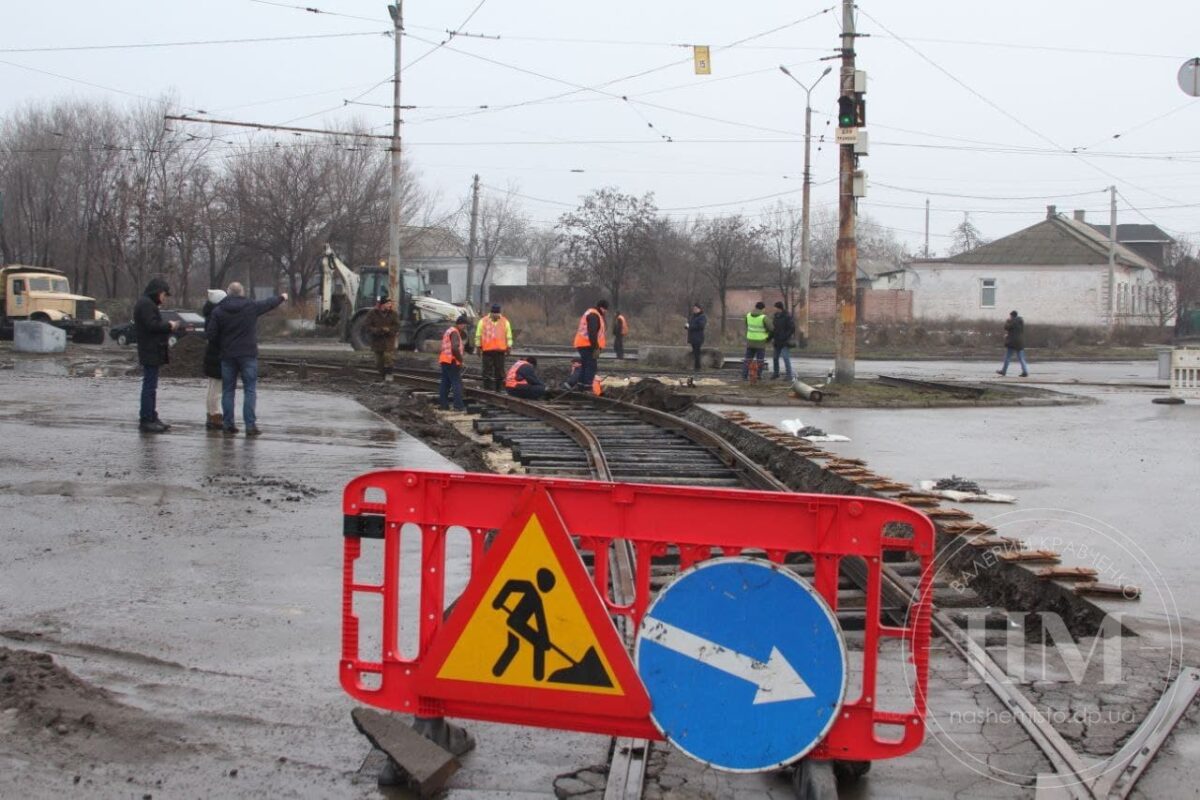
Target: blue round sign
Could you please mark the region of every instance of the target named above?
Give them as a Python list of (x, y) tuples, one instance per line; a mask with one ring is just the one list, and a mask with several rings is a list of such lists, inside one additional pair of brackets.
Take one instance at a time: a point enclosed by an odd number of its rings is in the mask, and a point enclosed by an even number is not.
[(754, 772), (780, 768), (799, 759), (820, 742), (834, 722), (845, 698), (847, 670), (846, 650), (838, 621), (822, 597), (792, 571), (762, 560), (741, 557), (707, 560), (688, 570), (660, 592), (641, 624), (635, 646), (635, 665), (652, 702), (651, 719), (667, 740), (692, 757), (717, 769), (735, 772)]

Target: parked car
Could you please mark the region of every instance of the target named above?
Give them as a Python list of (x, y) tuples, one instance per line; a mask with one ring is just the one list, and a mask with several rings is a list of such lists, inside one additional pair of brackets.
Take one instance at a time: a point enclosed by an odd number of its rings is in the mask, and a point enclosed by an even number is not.
[[(205, 320), (200, 314), (185, 310), (169, 310), (165, 309), (160, 311), (161, 316), (164, 321), (177, 321), (181, 323), (180, 327), (172, 333), (168, 340), (169, 346), (174, 346), (180, 337), (189, 333), (203, 335), (205, 327)], [(112, 339), (122, 346), (136, 344), (135, 324), (131, 321), (124, 324), (111, 327), (109, 332)]]

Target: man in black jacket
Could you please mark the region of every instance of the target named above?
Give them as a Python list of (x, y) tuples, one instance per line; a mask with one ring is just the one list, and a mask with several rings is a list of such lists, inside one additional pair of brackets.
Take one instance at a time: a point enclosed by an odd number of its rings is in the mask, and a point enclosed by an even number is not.
[(224, 433), (231, 435), (236, 434), (234, 407), (237, 379), (240, 374), (243, 387), (243, 420), (248, 437), (261, 435), (256, 423), (256, 389), (258, 368), (257, 321), (258, 317), (274, 309), (287, 299), (287, 293), (256, 302), (245, 297), (243, 285), (235, 281), (229, 285), (226, 298), (219, 303), (213, 313), (208, 328), (209, 340), (215, 340), (219, 348), (222, 373), (222, 405)]
[(692, 349), (695, 370), (699, 371), (701, 367), (701, 351), (705, 338), (705, 331), (707, 320), (701, 306), (697, 303), (693, 305), (691, 313), (686, 324), (688, 342)]
[(162, 433), (170, 428), (159, 419), (156, 406), (156, 396), (160, 367), (169, 362), (169, 347), (168, 342), (171, 332), (179, 326), (175, 321), (167, 322), (162, 319), (159, 308), (170, 293), (168, 284), (160, 278), (153, 278), (147, 285), (143, 294), (135, 303), (133, 317), (139, 362), (143, 370), (139, 417), (139, 431), (147, 433)]
[(1016, 357), (1021, 367), (1021, 377), (1028, 377), (1028, 367), (1024, 352), (1024, 332), (1025, 322), (1015, 309), (1004, 323), (1005, 339), (1004, 344), (1006, 352), (1002, 368), (996, 372), (1001, 376), (1005, 376), (1011, 360)]
[(785, 366), (786, 378), (790, 383), (793, 378), (793, 373), (789, 350), (796, 328), (792, 315), (787, 311), (782, 301), (777, 301), (774, 305), (776, 310), (773, 317), (772, 332), (773, 356), (773, 364), (772, 379), (780, 379), (780, 362), (781, 356)]

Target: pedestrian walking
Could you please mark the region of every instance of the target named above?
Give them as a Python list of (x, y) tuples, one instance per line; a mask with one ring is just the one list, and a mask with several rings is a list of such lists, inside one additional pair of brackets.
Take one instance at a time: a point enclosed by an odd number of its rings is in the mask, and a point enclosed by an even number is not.
[(609, 306), (607, 300), (601, 299), (591, 308), (587, 309), (580, 318), (573, 344), (579, 354), (581, 367), (578, 377), (574, 376), (565, 384), (565, 388), (573, 390), (579, 386), (591, 389), (594, 384), (599, 356), (606, 344), (606, 326), (605, 315)]
[(705, 331), (707, 320), (701, 305), (697, 303), (693, 305), (686, 324), (687, 340), (692, 349), (693, 358), (695, 371), (699, 371), (701, 367), (701, 351), (705, 338)]
[(1024, 321), (1014, 309), (1004, 323), (1005, 339), (1004, 344), (1006, 351), (1003, 364), (997, 374), (1005, 376), (1011, 360), (1015, 355), (1021, 367), (1020, 377), (1028, 377), (1028, 367), (1024, 352)]
[(513, 341), (511, 325), (502, 314), (500, 304), (491, 304), (490, 313), (478, 321), (474, 335), (474, 347), (481, 352), (482, 382), (484, 390), (499, 392), (505, 386), (506, 372), (505, 367), (506, 355), (511, 349)]
[(245, 297), (244, 287), (237, 281), (227, 287), (227, 295), (212, 312), (209, 335), (216, 338), (220, 355), (222, 378), (222, 414), (223, 432), (229, 436), (237, 433), (234, 409), (237, 381), (240, 376), (243, 390), (243, 421), (247, 438), (258, 436), (261, 432), (257, 425), (256, 408), (258, 365), (257, 321), (260, 316), (276, 308), (288, 298), (287, 292), (264, 300), (255, 301)]
[(546, 396), (547, 388), (536, 372), (537, 362), (536, 357), (530, 356), (517, 360), (508, 371), (504, 383), (505, 389), (509, 395), (522, 399), (539, 400)]
[(179, 326), (176, 321), (163, 321), (159, 308), (170, 294), (169, 285), (159, 277), (149, 281), (143, 293), (134, 304), (133, 317), (139, 362), (143, 369), (139, 414), (139, 431), (146, 433), (163, 433), (171, 427), (159, 419), (156, 402), (160, 368), (169, 362), (169, 336)]
[(209, 289), (207, 293), (207, 299), (202, 309), (205, 325), (206, 348), (204, 354), (202, 371), (207, 380), (206, 411), (206, 422), (205, 426), (206, 430), (220, 431), (223, 427), (223, 418), (221, 409), (222, 381), (219, 345), (214, 336), (210, 335), (210, 322), (212, 314), (217, 306), (227, 295), (226, 291), (218, 289)]
[(629, 329), (628, 320), (621, 312), (617, 312), (614, 323), (613, 330), (613, 348), (617, 359), (624, 359), (624, 341)]
[(367, 313), (364, 323), (370, 346), (375, 356), (376, 367), (381, 380), (385, 380), (391, 368), (393, 355), (397, 349), (397, 338), (400, 331), (401, 321), (392, 301), (386, 293), (381, 293), (377, 299), (376, 305)]
[(765, 303), (760, 301), (755, 304), (754, 309), (746, 314), (745, 318), (746, 328), (746, 350), (743, 363), (742, 380), (746, 380), (750, 377), (753, 363), (753, 372), (755, 379), (762, 374), (765, 366), (765, 353), (766, 345), (771, 336), (771, 321), (764, 315)]
[(454, 409), (461, 412), (466, 410), (463, 398), (462, 372), (464, 344), (469, 325), (469, 319), (465, 314), (459, 316), (453, 325), (447, 328), (442, 337), (439, 361), (441, 371), (438, 401), (439, 409), (448, 410), (448, 402), (452, 396)]
[(796, 331), (795, 323), (791, 314), (787, 311), (783, 302), (777, 301), (774, 305), (776, 310), (773, 316), (771, 338), (773, 349), (773, 360), (772, 379), (776, 380), (780, 378), (780, 363), (781, 357), (785, 366), (786, 380), (791, 383), (793, 376), (793, 371), (789, 349), (792, 345), (792, 339)]

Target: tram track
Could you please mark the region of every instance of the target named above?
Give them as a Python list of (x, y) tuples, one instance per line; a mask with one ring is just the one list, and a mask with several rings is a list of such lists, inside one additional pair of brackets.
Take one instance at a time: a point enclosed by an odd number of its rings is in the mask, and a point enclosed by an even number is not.
[[(510, 449), (528, 474), (601, 480), (739, 487), (765, 491), (790, 492), (795, 491), (716, 433), (670, 413), (614, 399), (582, 395), (536, 403), (464, 385), (464, 399), (482, 408), (473, 424), (477, 433), (490, 434), (497, 443)], [(1003, 668), (944, 611), (938, 609), (935, 595), (931, 626), (978, 675), (1005, 708), (1015, 710), (1017, 719), (1054, 768), (1065, 798), (1093, 798), (1086, 766), (1057, 730), (1032, 709), (1029, 699), (1007, 679)], [(649, 741), (618, 737), (612, 743), (604, 800), (633, 800), (641, 797), (651, 745)], [(865, 594), (869, 569), (859, 558), (842, 558), (838, 617), (844, 629), (853, 630), (865, 611), (853, 603), (856, 595)], [(881, 571), (882, 610), (900, 623), (916, 593), (915, 576), (902, 574), (903, 564), (882, 565)], [(633, 601), (635, 557), (630, 543), (620, 543), (609, 552), (612, 602), (623, 605)], [(418, 391), (436, 393), (439, 383), (431, 371), (394, 372), (393, 381)], [(656, 585), (669, 583), (673, 568), (670, 557), (656, 564)], [(634, 634), (623, 615), (617, 617), (623, 637), (630, 643)], [(343, 369), (347, 366), (302, 362), (307, 369)], [(810, 580), (802, 563), (787, 565)], [(301, 366), (289, 360), (268, 359), (280, 366)]]

